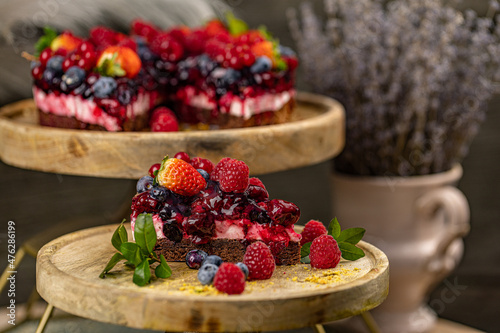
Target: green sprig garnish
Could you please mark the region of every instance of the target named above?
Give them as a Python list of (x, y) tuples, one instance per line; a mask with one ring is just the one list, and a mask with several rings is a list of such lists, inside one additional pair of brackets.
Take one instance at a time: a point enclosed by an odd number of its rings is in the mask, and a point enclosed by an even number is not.
[(143, 213), (137, 217), (134, 230), (135, 243), (129, 242), (127, 232), (122, 222), (114, 232), (111, 240), (112, 246), (120, 252), (115, 253), (99, 276), (101, 278), (105, 278), (107, 273), (114, 268), (116, 264), (123, 260), (127, 260), (124, 264), (134, 269), (133, 282), (139, 286), (143, 286), (149, 283), (152, 277), (151, 272), (151, 266), (157, 264), (154, 271), (157, 278), (167, 278), (172, 275), (172, 271), (162, 254), (159, 259), (157, 255), (153, 250), (156, 244), (156, 233), (153, 220), (152, 215)]
[[(365, 233), (365, 228), (350, 228), (342, 230), (338, 221), (335, 217), (330, 223), (328, 227), (328, 235), (330, 235), (336, 240), (340, 250), (342, 254), (342, 258), (347, 260), (354, 261), (361, 258), (365, 256), (364, 251), (360, 248), (355, 245), (361, 240)], [(311, 242), (308, 242), (303, 245), (301, 249), (301, 263), (310, 263), (309, 257)]]
[(35, 44), (34, 47), (36, 51), (34, 56), (39, 56), (42, 51), (46, 48), (50, 46), (52, 42), (58, 35), (57, 31), (50, 27), (47, 26), (43, 28), (44, 33)]
[(118, 52), (114, 52), (111, 57), (107, 58), (103, 58), (97, 65), (97, 72), (102, 75), (104, 76), (115, 77), (122, 77), (126, 75), (126, 72), (117, 61), (118, 56)]
[(225, 15), (228, 30), (232, 36), (236, 36), (246, 32), (249, 30), (248, 25), (243, 20), (236, 18), (232, 12), (227, 12)]

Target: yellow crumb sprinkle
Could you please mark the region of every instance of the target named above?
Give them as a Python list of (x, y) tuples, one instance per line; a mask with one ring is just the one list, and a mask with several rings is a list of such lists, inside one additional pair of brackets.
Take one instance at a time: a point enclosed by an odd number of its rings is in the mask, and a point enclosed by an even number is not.
[(183, 286), (179, 287), (178, 291), (181, 291), (185, 292), (189, 294), (193, 294), (212, 295), (216, 295), (223, 294), (218, 291), (213, 285), (197, 285), (199, 284), (188, 285), (185, 283), (183, 283)]
[(296, 282), (298, 279), (298, 277), (296, 276), (292, 278), (292, 281)]

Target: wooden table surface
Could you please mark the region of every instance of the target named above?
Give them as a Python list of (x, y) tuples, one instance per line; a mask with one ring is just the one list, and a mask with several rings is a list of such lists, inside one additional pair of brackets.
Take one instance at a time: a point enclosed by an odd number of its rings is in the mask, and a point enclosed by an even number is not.
[(337, 155), (344, 146), (344, 109), (337, 101), (326, 97), (307, 93), (298, 93), (297, 104), (292, 120), (284, 124), (236, 129), (201, 131), (185, 131), (170, 133), (134, 132), (106, 132), (52, 128), (38, 125), (38, 114), (33, 100), (29, 99), (0, 108), (0, 158), (7, 164), (27, 169), (63, 174), (112, 178), (138, 179), (147, 173), (149, 166), (162, 160), (165, 155), (185, 151), (191, 155), (205, 157), (216, 163), (222, 158), (228, 156), (245, 161), (254, 175), (274, 172), (312, 165), (325, 161)]
[(368, 243), (362, 242), (358, 245), (365, 250), (366, 257), (353, 262), (343, 261), (333, 270), (313, 270), (310, 265), (279, 266), (270, 280), (247, 282), (244, 294), (230, 296), (218, 293), (212, 288), (203, 288), (196, 278), (196, 271), (190, 269), (182, 262), (170, 263), (174, 274), (168, 279), (155, 279), (149, 286), (139, 287), (132, 283), (132, 270), (119, 263), (107, 278), (101, 280), (98, 276), (115, 251), (111, 244), (111, 236), (117, 225), (109, 225), (79, 231), (63, 236), (47, 244), (40, 250), (37, 260), (37, 290), (43, 298), (55, 307), (75, 315), (99, 321), (135, 328), (174, 331), (254, 331), (277, 330), (299, 328), (352, 316), (376, 307), (384, 300), (388, 292), (388, 259), (382, 252)]

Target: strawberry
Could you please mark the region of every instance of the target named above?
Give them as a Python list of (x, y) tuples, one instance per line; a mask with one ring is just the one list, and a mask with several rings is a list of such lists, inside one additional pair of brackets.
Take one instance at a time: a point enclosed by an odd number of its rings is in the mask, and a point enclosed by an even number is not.
[(341, 256), (341, 252), (337, 243), (334, 238), (330, 235), (323, 235), (318, 237), (312, 242), (309, 255), (310, 261), (312, 267), (322, 269), (335, 268), (340, 261)]
[(139, 72), (142, 66), (141, 61), (137, 53), (128, 47), (122, 46), (107, 46), (101, 54), (97, 62), (98, 69), (104, 76), (125, 76), (129, 78), (135, 77)]
[(219, 186), (222, 191), (227, 192), (243, 193), (248, 186), (249, 180), (249, 167), (242, 161), (234, 159), (228, 159), (220, 169), (218, 175)]
[(241, 269), (237, 265), (233, 263), (223, 263), (218, 269), (215, 275), (214, 280), (214, 287), (219, 291), (226, 293), (230, 295), (243, 293), (245, 286), (245, 275)]
[(322, 235), (326, 235), (327, 234), (327, 230), (325, 226), (320, 222), (315, 220), (309, 220), (311, 221), (307, 222), (301, 234), (302, 238), (300, 244), (301, 246), (305, 244), (306, 243), (311, 242), (318, 237)]
[(71, 32), (63, 32), (63, 33), (59, 35), (54, 39), (52, 41), (50, 45), (51, 50), (53, 51), (57, 51), (61, 49), (62, 49), (69, 53), (70, 52), (77, 49), (83, 41), (83, 40), (79, 38), (74, 36)]
[(166, 157), (162, 162), (162, 164), (156, 178), (158, 183), (177, 194), (185, 196), (192, 196), (198, 193), (206, 187), (206, 181), (196, 169), (188, 163), (180, 159)]
[(258, 280), (262, 280), (271, 278), (276, 267), (275, 260), (268, 246), (264, 242), (258, 241), (249, 245), (246, 250), (244, 257), (243, 262), (248, 267), (249, 271), (249, 279)]
[(251, 50), (252, 52), (256, 58), (260, 56), (266, 56), (273, 61), (274, 57), (273, 45), (271, 41), (263, 40), (265, 41), (258, 42), (251, 46)]

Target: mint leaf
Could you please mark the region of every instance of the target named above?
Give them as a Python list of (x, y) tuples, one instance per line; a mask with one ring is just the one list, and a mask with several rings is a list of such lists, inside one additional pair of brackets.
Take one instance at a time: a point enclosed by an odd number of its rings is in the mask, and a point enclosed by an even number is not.
[(344, 259), (353, 261), (361, 258), (365, 256), (365, 254), (363, 250), (359, 248), (352, 244), (344, 242), (339, 242), (338, 245)]
[(156, 237), (157, 237), (152, 216), (151, 214), (140, 214), (137, 218), (135, 224), (134, 234), (136, 243), (140, 248), (145, 255), (149, 255), (153, 250), (153, 249), (156, 244)]
[(123, 224), (124, 222), (123, 220), (122, 222), (118, 227), (113, 234), (111, 241), (112, 244), (119, 252), (121, 244), (128, 241), (128, 237), (127, 232)]
[(310, 251), (310, 247), (312, 243), (313, 242), (309, 242), (302, 245), (301, 250), (301, 258), (307, 257), (309, 255)]
[(50, 46), (52, 42), (58, 35), (57, 31), (50, 27), (47, 26), (43, 28), (44, 32), (44, 35), (40, 37), (38, 41), (36, 42), (34, 47), (36, 51), (35, 55), (38, 56), (45, 48), (50, 47)]
[(134, 272), (133, 278), (133, 282), (137, 285), (142, 286), (148, 284), (151, 278), (151, 274), (148, 259), (144, 259), (136, 268)]
[(234, 36), (239, 35), (249, 30), (248, 26), (243, 20), (236, 18), (232, 12), (227, 12), (225, 16), (230, 34)]
[(310, 260), (309, 256), (304, 256), (306, 257), (302, 257), (300, 261), (302, 263), (306, 264), (310, 264)]
[(328, 235), (331, 235), (337, 241), (341, 233), (341, 228), (339, 223), (336, 217), (330, 222), (330, 223), (328, 227)]
[(106, 266), (99, 276), (102, 280), (103, 279), (105, 278), (105, 274), (109, 272), (118, 262), (125, 259), (125, 257), (120, 253), (115, 253)]
[(342, 242), (349, 243), (354, 245), (358, 243), (361, 240), (365, 233), (365, 229), (363, 228), (350, 228), (342, 231), (337, 239), (338, 242)]
[(165, 258), (162, 254), (160, 257), (160, 264), (156, 267), (155, 271), (155, 275), (160, 278), (167, 278), (171, 276), (172, 275), (172, 271), (165, 259)]
[(136, 266), (140, 264), (143, 260), (144, 256), (143, 256), (139, 247), (136, 243), (129, 242), (121, 243), (120, 250), (125, 258), (126, 259), (132, 264)]

